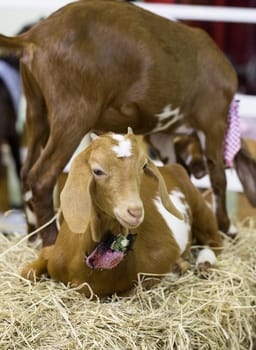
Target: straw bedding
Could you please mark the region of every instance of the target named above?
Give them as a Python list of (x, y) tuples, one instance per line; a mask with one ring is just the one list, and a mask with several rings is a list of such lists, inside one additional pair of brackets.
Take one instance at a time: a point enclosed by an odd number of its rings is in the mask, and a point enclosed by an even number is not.
[(233, 349), (255, 349), (256, 325), (256, 219), (251, 219), (246, 223), (240, 224), (238, 239), (225, 241), (225, 249), (218, 261), (218, 265), (206, 279), (195, 274), (194, 265), (183, 277), (176, 278), (172, 275), (166, 276), (162, 282), (150, 290), (143, 290), (142, 281), (148, 276), (141, 276), (138, 286), (132, 296), (122, 298), (117, 296), (101, 301), (87, 299), (75, 290), (50, 280), (44, 280), (34, 284), (19, 278), (19, 272), (23, 264), (37, 256), (37, 249), (30, 246), (19, 236), (7, 237), (0, 233), (0, 349), (43, 349), (47, 350), (68, 349), (162, 349)]

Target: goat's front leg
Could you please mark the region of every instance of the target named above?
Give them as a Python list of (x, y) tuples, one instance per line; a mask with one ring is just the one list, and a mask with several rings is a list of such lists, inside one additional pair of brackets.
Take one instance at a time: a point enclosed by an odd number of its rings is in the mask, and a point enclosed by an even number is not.
[(190, 265), (188, 261), (187, 261), (181, 256), (176, 262), (173, 269), (173, 272), (178, 274), (181, 275), (185, 274), (190, 267)]
[[(83, 135), (79, 135), (76, 130), (76, 136), (65, 133), (61, 128), (58, 132), (52, 132), (44, 149), (39, 158), (32, 168), (27, 177), (27, 182), (32, 193), (31, 202), (37, 218), (37, 224), (39, 227), (49, 222), (54, 217), (53, 191), (59, 175), (72, 156), (80, 141)], [(43, 246), (47, 246), (52, 244), (55, 242), (57, 235), (57, 230), (55, 220), (40, 231), (40, 235), (43, 241)]]
[(201, 202), (200, 209), (194, 216), (192, 230), (193, 238), (195, 238), (197, 244), (198, 244), (204, 247), (199, 253), (197, 259), (196, 265), (199, 272), (205, 272), (216, 263), (218, 255), (222, 252), (223, 246), (223, 241), (221, 233), (217, 230), (217, 223), (210, 208), (205, 204), (203, 199), (200, 195), (198, 198)]
[(42, 274), (47, 273), (47, 266), (50, 254), (51, 254), (54, 247), (54, 245), (51, 246), (47, 247), (46, 247), (42, 249), (37, 259), (31, 263), (26, 264), (22, 269), (21, 274), (22, 277), (29, 280), (34, 281), (42, 276)]

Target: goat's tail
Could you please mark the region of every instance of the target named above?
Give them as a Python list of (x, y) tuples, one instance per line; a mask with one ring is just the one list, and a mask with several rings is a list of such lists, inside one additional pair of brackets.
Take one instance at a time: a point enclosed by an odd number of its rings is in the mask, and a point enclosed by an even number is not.
[(11, 37), (10, 37), (0, 34), (0, 51), (3, 47), (3, 49), (7, 49), (12, 51), (22, 49), (26, 46), (27, 42), (27, 40), (22, 35)]
[(234, 165), (244, 190), (244, 192), (251, 205), (256, 208), (256, 159), (253, 158), (248, 149), (243, 139), (242, 141), (242, 146), (241, 148), (236, 155), (234, 159)]

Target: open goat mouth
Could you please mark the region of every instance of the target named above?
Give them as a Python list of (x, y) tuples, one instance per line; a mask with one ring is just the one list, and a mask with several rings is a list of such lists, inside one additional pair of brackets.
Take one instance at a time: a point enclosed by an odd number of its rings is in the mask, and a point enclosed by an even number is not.
[(111, 232), (107, 232), (103, 239), (89, 255), (85, 259), (86, 265), (92, 269), (103, 270), (112, 269), (118, 265), (123, 259), (126, 255), (127, 251), (131, 249), (134, 239), (132, 234), (130, 232), (126, 237), (121, 234), (114, 236)]

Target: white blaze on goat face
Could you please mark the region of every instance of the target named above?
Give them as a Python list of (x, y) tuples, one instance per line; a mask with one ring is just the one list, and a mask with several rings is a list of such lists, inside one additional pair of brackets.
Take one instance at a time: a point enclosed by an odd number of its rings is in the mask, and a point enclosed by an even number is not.
[(184, 218), (183, 220), (178, 219), (178, 218), (170, 213), (163, 205), (158, 195), (154, 202), (158, 211), (161, 215), (165, 221), (172, 233), (174, 238), (178, 245), (182, 254), (185, 250), (189, 240), (190, 227), (189, 216), (189, 207), (185, 200), (184, 194), (177, 190), (170, 192), (169, 196), (170, 196), (171, 200), (180, 212), (183, 214)]
[(116, 141), (118, 141), (118, 144), (112, 147), (113, 152), (115, 153), (118, 158), (125, 157), (130, 157), (132, 154), (132, 145), (130, 140), (124, 136), (119, 134), (116, 134), (111, 137)]

